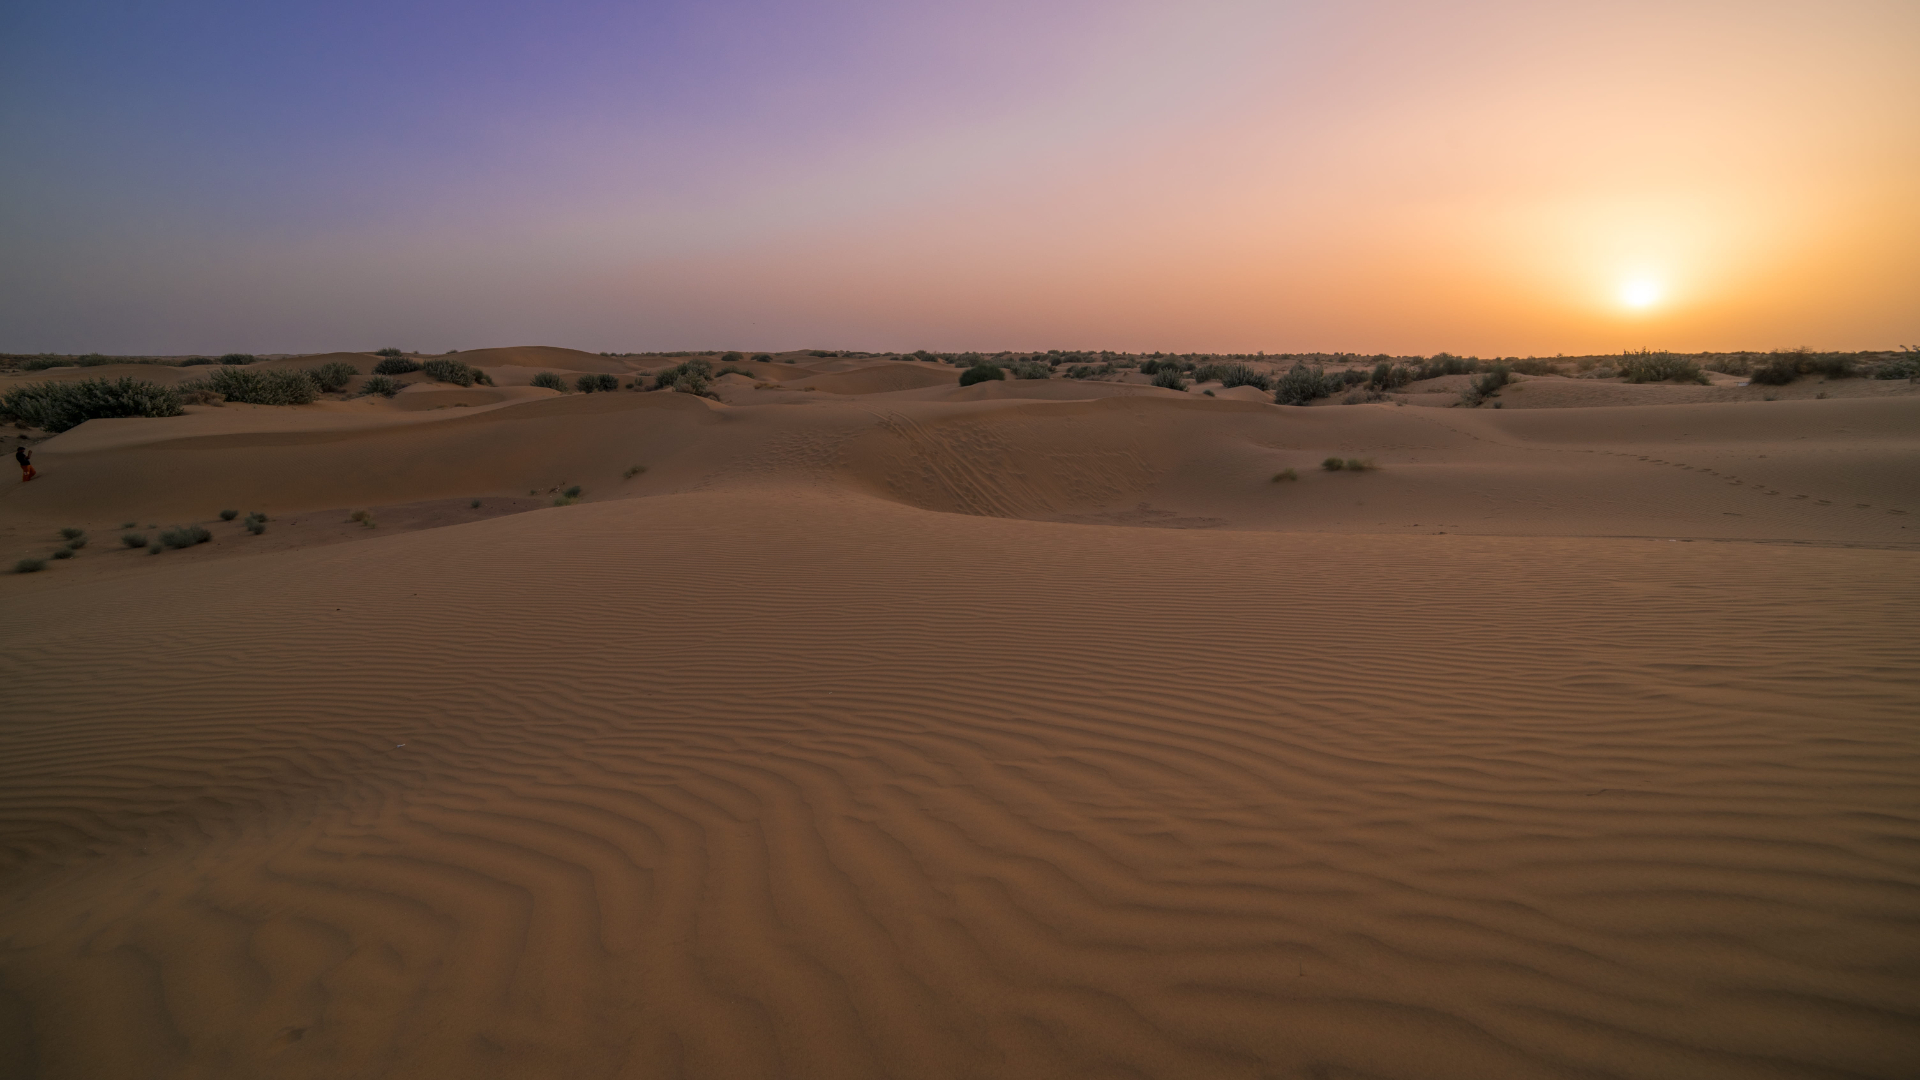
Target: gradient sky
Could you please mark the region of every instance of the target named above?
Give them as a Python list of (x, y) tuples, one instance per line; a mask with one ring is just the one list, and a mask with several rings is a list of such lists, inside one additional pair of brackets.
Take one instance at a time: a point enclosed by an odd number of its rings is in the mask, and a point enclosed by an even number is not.
[(0, 23), (0, 350), (155, 353), (561, 345), (599, 351), (723, 348), (1262, 350), (1546, 355), (1627, 349), (1891, 348), (1920, 341), (1920, 2), (1734, 2), (1004, 2), (423, 3), (10, 0)]

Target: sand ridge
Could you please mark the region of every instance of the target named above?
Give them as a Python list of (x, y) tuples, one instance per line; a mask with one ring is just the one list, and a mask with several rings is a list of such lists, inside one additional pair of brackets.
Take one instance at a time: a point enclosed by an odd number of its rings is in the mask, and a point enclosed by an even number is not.
[[(399, 396), (502, 394), (492, 405), (407, 411), (383, 402), (199, 409), (172, 419), (95, 421), (40, 444), (44, 478), (0, 491), (0, 541), (25, 554), (77, 523), (94, 542), (44, 573), (0, 576), (0, 1058), (25, 1075), (162, 1077), (515, 1076), (1904, 1077), (1920, 1054), (1920, 732), (1916, 732), (1920, 398), (1908, 395), (1556, 409), (1295, 408), (1118, 383), (1039, 381), (897, 389), (881, 364), (839, 361), (792, 375), (844, 391), (740, 388), (732, 402), (668, 393), (412, 389)], [(158, 556), (114, 546), (119, 522), (207, 522), (215, 542)], [(222, 505), (271, 514), (262, 537), (212, 517)], [(1373, 460), (1373, 471), (1321, 470), (1327, 456)]]

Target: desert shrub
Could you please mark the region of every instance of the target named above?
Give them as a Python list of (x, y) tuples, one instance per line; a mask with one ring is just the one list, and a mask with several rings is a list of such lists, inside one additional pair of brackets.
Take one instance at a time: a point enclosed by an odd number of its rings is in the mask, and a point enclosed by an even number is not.
[(183, 411), (179, 394), (175, 389), (122, 377), (117, 380), (91, 379), (65, 383), (46, 383), (21, 386), (0, 397), (0, 412), (12, 414), (21, 422), (56, 433), (68, 430), (93, 418), (163, 417), (180, 415)]
[(14, 566), (14, 572), (23, 574), (39, 572), (45, 569), (47, 560), (40, 558), (30, 558), (19, 559)]
[(707, 359), (695, 357), (676, 366), (655, 373), (654, 390), (669, 390), (701, 396), (712, 396), (710, 388), (713, 375), (712, 365)]
[(60, 548), (50, 554), (53, 559), (60, 560), (71, 559), (75, 553), (73, 549), (67, 548)]
[(138, 548), (146, 546), (149, 539), (143, 534), (128, 532), (121, 537), (122, 545), (129, 548)]
[(183, 526), (163, 531), (159, 537), (159, 542), (167, 548), (182, 549), (201, 543), (209, 542), (211, 535), (205, 528), (198, 526)]
[(385, 347), (375, 350), (375, 354), (383, 357), (398, 358), (403, 356), (402, 350), (394, 347)]
[(420, 364), (420, 368), (432, 381), (448, 383), (464, 387), (472, 387), (476, 382), (486, 385), (491, 385), (491, 380), (482, 372), (459, 361), (442, 358), (435, 358)]
[(407, 374), (421, 370), (422, 365), (417, 361), (394, 354), (382, 354), (387, 356), (374, 366), (374, 374), (389, 376)]
[(215, 359), (207, 357), (191, 357), (180, 362), (177, 366), (183, 367), (204, 366), (212, 365), (218, 362)]
[(341, 361), (333, 361), (308, 370), (306, 374), (313, 379), (320, 390), (324, 392), (336, 392), (345, 388), (358, 374), (357, 369), (351, 364)]
[(258, 357), (251, 354), (235, 353), (221, 355), (218, 361), (220, 365), (229, 366), (244, 366), (258, 362)]
[(1920, 379), (1920, 348), (1903, 347), (1903, 355), (1886, 361), (1873, 371), (1874, 378), (1882, 380), (1906, 379)]
[(567, 389), (563, 378), (554, 372), (544, 371), (533, 376), (529, 384), (533, 386), (546, 388), (565, 393)]
[(223, 521), (233, 521), (238, 515), (238, 511), (231, 509), (222, 509), (217, 516)]
[(1275, 404), (1304, 406), (1316, 399), (1329, 396), (1337, 384), (1328, 379), (1319, 367), (1308, 369), (1303, 363), (1297, 363), (1276, 381), (1274, 392)]
[(123, 529), (131, 529), (137, 526), (137, 522), (127, 522), (119, 526)]
[(643, 465), (635, 465), (628, 468), (623, 475), (623, 479), (630, 479), (637, 475), (647, 472), (647, 467)]
[(802, 351), (809, 355), (818, 358), (831, 358), (840, 355), (835, 351), (831, 350), (809, 349)]
[(1230, 364), (1221, 366), (1218, 376), (1224, 387), (1253, 386), (1264, 392), (1271, 389), (1271, 377), (1247, 365), (1241, 364)]
[(1045, 362), (1025, 361), (1010, 364), (1010, 369), (1015, 379), (1024, 380), (1043, 380), (1051, 377), (1051, 369)]
[(1532, 358), (1510, 360), (1508, 366), (1517, 373), (1536, 376), (1558, 374), (1558, 367), (1552, 360)]
[(1767, 360), (1754, 368), (1750, 376), (1751, 383), (1763, 385), (1785, 385), (1794, 381), (1801, 373), (1799, 359), (1804, 350), (1785, 352), (1773, 352)]
[(1413, 368), (1380, 361), (1369, 375), (1368, 384), (1371, 389), (1380, 392), (1399, 389), (1413, 381), (1417, 373)]
[(1272, 478), (1272, 482), (1285, 482), (1296, 481), (1299, 479), (1298, 474), (1293, 468), (1286, 468), (1275, 474)]
[(318, 391), (317, 385), (306, 372), (281, 370), (215, 368), (202, 383), (184, 384), (193, 387), (201, 387), (223, 396), (226, 400), (252, 404), (279, 406), (304, 405), (314, 401)]
[(156, 555), (162, 553), (165, 549), (161, 542), (156, 541), (148, 546), (147, 550), (150, 555)]
[(1372, 459), (1347, 458), (1344, 463), (1345, 471), (1357, 472), (1372, 471), (1378, 467)]
[[(604, 376), (596, 374), (582, 374), (575, 380), (575, 388), (582, 393), (592, 393), (607, 389), (618, 389), (618, 380), (612, 376)], [(603, 385), (603, 379), (614, 384), (610, 386)]]
[(1713, 357), (1703, 362), (1701, 366), (1706, 370), (1713, 371), (1737, 377), (1749, 377), (1755, 368), (1751, 359), (1741, 356), (1731, 356), (1729, 357)]
[(963, 387), (986, 381), (1000, 381), (1006, 379), (1006, 372), (997, 365), (981, 363), (971, 367), (959, 376), (959, 385)]
[(1500, 392), (1500, 388), (1513, 380), (1513, 373), (1507, 370), (1505, 363), (1501, 363), (1468, 385), (1466, 393), (1461, 395), (1469, 405), (1477, 405)]
[(745, 359), (744, 355), (737, 351), (728, 351), (722, 355), (721, 361), (729, 363), (734, 362), (740, 362)]
[(1693, 360), (1667, 352), (1644, 349), (1624, 353), (1619, 369), (1622, 377), (1629, 383), (1641, 383), (1669, 381), (1708, 384), (1711, 380)]
[(1177, 367), (1160, 366), (1152, 376), (1152, 385), (1178, 391), (1183, 391), (1187, 388), (1187, 384)]
[(64, 527), (59, 530), (61, 536), (65, 539), (71, 540), (81, 537), (85, 535), (85, 530), (73, 527)]
[(751, 359), (756, 362), (771, 362), (773, 358), (770, 354), (762, 353), (757, 353)]
[(263, 534), (265, 530), (265, 523), (264, 519), (250, 519), (246, 522), (245, 526), (250, 533), (257, 536)]
[(1354, 369), (1347, 369), (1332, 377), (1345, 387), (1367, 382), (1370, 377), (1370, 372)]
[(361, 396), (367, 396), (378, 395), (389, 398), (394, 397), (401, 388), (401, 384), (390, 376), (375, 374), (367, 377), (361, 387)]
[(1443, 352), (1434, 356), (1423, 363), (1418, 378), (1427, 379), (1459, 374), (1469, 374), (1478, 370), (1479, 365), (1477, 361), (1454, 356)]
[(87, 546), (89, 540), (85, 535), (69, 538), (67, 542), (66, 547), (72, 550), (77, 551)]
[(1345, 466), (1345, 459), (1337, 457), (1330, 457), (1323, 460), (1322, 464), (1322, 468), (1327, 471), (1341, 471)]
[(571, 485), (561, 493), (565, 496), (572, 499), (578, 499), (581, 495), (583, 490), (580, 485)]
[(1803, 360), (1801, 370), (1809, 374), (1817, 374), (1828, 379), (1842, 379), (1856, 377), (1858, 373), (1853, 357), (1847, 354), (1835, 353), (1822, 354), (1810, 353)]

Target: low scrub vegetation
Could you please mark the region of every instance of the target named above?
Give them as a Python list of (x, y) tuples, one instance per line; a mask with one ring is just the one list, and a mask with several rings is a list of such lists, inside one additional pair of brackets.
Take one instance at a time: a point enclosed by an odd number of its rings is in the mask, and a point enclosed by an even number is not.
[(412, 359), (400, 356), (396, 353), (387, 354), (383, 349), (384, 358), (375, 365), (373, 374), (390, 376), (407, 374), (421, 370), (422, 364)]
[(1877, 367), (1873, 372), (1874, 378), (1882, 380), (1891, 380), (1904, 378), (1912, 380), (1920, 380), (1920, 347), (1903, 347), (1903, 355), (1889, 360)]
[(1028, 361), (1019, 361), (1010, 365), (1009, 369), (1016, 380), (1043, 380), (1051, 378), (1052, 370), (1050, 366), (1044, 362)]
[(333, 361), (308, 370), (307, 373), (322, 392), (337, 392), (342, 390), (358, 375), (358, 371), (352, 364), (342, 361)]
[(968, 368), (959, 376), (959, 385), (964, 387), (987, 381), (1001, 381), (1006, 379), (1006, 372), (997, 365), (981, 363)]
[(1177, 368), (1167, 367), (1161, 367), (1152, 376), (1152, 385), (1177, 391), (1183, 391), (1187, 389), (1187, 384), (1181, 373)]
[(361, 396), (370, 396), (377, 395), (388, 398), (394, 397), (401, 390), (401, 384), (390, 376), (377, 374), (367, 377), (360, 387)]
[(246, 366), (258, 362), (259, 358), (253, 354), (235, 353), (231, 353), (220, 356), (217, 363), (224, 366)]
[(563, 393), (568, 392), (564, 379), (556, 373), (549, 371), (543, 371), (533, 376), (530, 381), (530, 385), (554, 390)]
[(23, 574), (39, 572), (45, 569), (47, 563), (47, 559), (30, 557), (18, 560), (14, 565), (14, 572)]
[(210, 541), (212, 537), (210, 532), (201, 526), (182, 526), (160, 532), (158, 543), (169, 549), (182, 549)]
[(615, 391), (620, 388), (620, 381), (616, 375), (604, 374), (582, 374), (576, 381), (576, 389), (584, 393)]
[(623, 479), (630, 479), (637, 475), (643, 474), (647, 471), (647, 467), (643, 465), (633, 465), (626, 470), (623, 475)]
[(1624, 353), (1618, 368), (1620, 376), (1630, 383), (1671, 382), (1710, 384), (1710, 379), (1697, 363), (1690, 359), (1667, 352), (1644, 349)]
[(1467, 390), (1461, 393), (1462, 403), (1472, 407), (1477, 407), (1495, 395), (1499, 389), (1509, 384), (1511, 380), (1511, 372), (1503, 363), (1472, 380)]
[(217, 516), (223, 521), (233, 521), (238, 515), (238, 511), (233, 509), (222, 509)]
[(1297, 471), (1292, 468), (1286, 468), (1277, 473), (1271, 478), (1272, 482), (1288, 482), (1297, 481), (1299, 478)]
[(183, 384), (182, 388), (201, 388), (220, 395), (227, 401), (261, 405), (280, 406), (303, 405), (313, 403), (320, 389), (307, 372), (254, 368), (222, 368), (212, 370), (204, 381)]
[(143, 534), (131, 532), (125, 534), (120, 538), (123, 545), (128, 548), (139, 548), (147, 546), (148, 538)]
[(386, 347), (375, 350), (374, 355), (392, 358), (399, 358), (403, 356), (403, 351), (395, 347)]
[(1302, 363), (1297, 363), (1276, 381), (1274, 391), (1275, 404), (1305, 406), (1318, 399), (1330, 396), (1342, 383), (1338, 380), (1329, 378), (1320, 367), (1309, 368)]
[(696, 357), (676, 366), (654, 373), (654, 390), (666, 390), (708, 397), (714, 397), (711, 388), (713, 369), (709, 360)]
[(484, 372), (461, 361), (436, 358), (427, 361), (420, 365), (420, 369), (433, 381), (447, 383), (463, 387), (470, 387), (477, 384), (493, 386), (492, 380)]
[(51, 553), (51, 557), (56, 560), (62, 560), (74, 558), (75, 550), (71, 548), (60, 548)]
[(183, 411), (181, 396), (175, 389), (128, 378), (114, 380), (92, 379), (62, 383), (44, 383), (18, 387), (0, 397), (0, 413), (10, 414), (20, 422), (55, 433), (63, 432), (92, 419), (132, 417), (164, 417), (180, 415)]

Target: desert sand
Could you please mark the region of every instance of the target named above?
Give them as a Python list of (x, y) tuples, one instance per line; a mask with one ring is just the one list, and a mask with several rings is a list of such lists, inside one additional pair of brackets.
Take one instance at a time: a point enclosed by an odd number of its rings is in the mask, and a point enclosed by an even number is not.
[[(1920, 1057), (1920, 386), (1849, 379), (1822, 387), (1640, 386), (1549, 377), (1518, 380), (1498, 410), (1460, 408), (1447, 384), (1373, 404), (1280, 408), (1256, 393), (1055, 379), (960, 386), (943, 364), (783, 355), (719, 379), (712, 399), (670, 392), (565, 394), (527, 385), (535, 372), (636, 374), (668, 362), (529, 348), (463, 353), (498, 385), (460, 389), (414, 380), (397, 396), (291, 407), (195, 406), (180, 418), (96, 420), (37, 444), (38, 481), (0, 484), (0, 557), (46, 554), (63, 526), (87, 529), (90, 545), (41, 573), (0, 575), (0, 1074), (27, 1077), (673, 1077), (1904, 1078)], [(123, 525), (204, 525), (214, 541), (158, 556), (117, 543)], [(269, 515), (259, 537), (215, 516), (223, 507)], [(1371, 460), (1371, 471), (1322, 471), (1327, 456)]]

